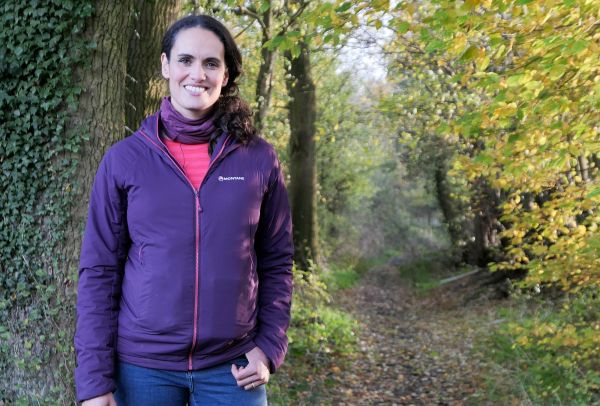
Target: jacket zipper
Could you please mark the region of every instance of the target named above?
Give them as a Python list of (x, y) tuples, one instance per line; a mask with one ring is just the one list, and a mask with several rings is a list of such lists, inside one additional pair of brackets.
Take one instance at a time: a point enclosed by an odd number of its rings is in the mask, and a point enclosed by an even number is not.
[(192, 345), (188, 357), (188, 370), (192, 371), (192, 357), (195, 347), (197, 339), (198, 321), (198, 307), (199, 285), (199, 259), (200, 227), (200, 210), (199, 191), (197, 194), (195, 191), (196, 221), (196, 247), (195, 258), (195, 283), (194, 310), (193, 335), (192, 341)]
[[(195, 271), (194, 311), (193, 333), (192, 342), (188, 357), (188, 370), (193, 370), (192, 356), (196, 346), (197, 335), (198, 331), (198, 312), (199, 290), (199, 261), (200, 249), (199, 245), (200, 241), (200, 215), (201, 211), (200, 200), (200, 190), (206, 179), (213, 165), (219, 159), (227, 144), (229, 139), (229, 135), (224, 142), (215, 158), (210, 163), (205, 176), (198, 190), (196, 190), (191, 182), (169, 152), (167, 147), (161, 140), (157, 129), (157, 134), (156, 135), (163, 148), (159, 148), (172, 162), (176, 168), (180, 171), (194, 192), (195, 198), (196, 235), (195, 240), (195, 252), (196, 256)], [(154, 143), (143, 131), (140, 132)]]

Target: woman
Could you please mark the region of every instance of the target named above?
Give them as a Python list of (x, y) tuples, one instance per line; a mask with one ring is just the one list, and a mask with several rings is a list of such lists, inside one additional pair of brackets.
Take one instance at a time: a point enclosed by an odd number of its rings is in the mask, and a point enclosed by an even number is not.
[(163, 99), (159, 112), (145, 119), (136, 133), (111, 147), (101, 162), (93, 185), (80, 262), (75, 343), (78, 364), (75, 373), (78, 397), (86, 405), (133, 405), (266, 404), (265, 383), (283, 361), (287, 348), (286, 331), (289, 323), (292, 283), (292, 261), (291, 222), (284, 182), (274, 148), (256, 135), (248, 106), (238, 97), (236, 80), (241, 73), (241, 55), (228, 30), (219, 22), (209, 16), (188, 16), (174, 23), (164, 36), (161, 59), (163, 77), (168, 80), (170, 97)]

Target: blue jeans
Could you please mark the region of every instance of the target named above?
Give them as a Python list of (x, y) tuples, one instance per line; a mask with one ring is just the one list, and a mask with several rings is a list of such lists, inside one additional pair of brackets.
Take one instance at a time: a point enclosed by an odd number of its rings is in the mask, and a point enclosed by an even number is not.
[(242, 356), (231, 361), (206, 369), (190, 371), (172, 371), (157, 369), (145, 368), (122, 362), (117, 362), (115, 399), (118, 406), (170, 406), (229, 405), (267, 406), (266, 387), (262, 385), (252, 390), (245, 390), (237, 385), (236, 381), (231, 372), (231, 365), (245, 366), (249, 363), (246, 358)]

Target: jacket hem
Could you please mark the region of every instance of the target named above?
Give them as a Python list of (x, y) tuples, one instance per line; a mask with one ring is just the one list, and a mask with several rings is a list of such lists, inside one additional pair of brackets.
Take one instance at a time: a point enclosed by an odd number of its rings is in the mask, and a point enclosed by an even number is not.
[[(256, 346), (250, 337), (249, 340), (218, 354), (204, 354), (194, 353), (192, 357), (194, 370), (206, 369), (235, 359), (245, 354)], [(146, 368), (159, 369), (174, 371), (188, 371), (188, 355), (184, 356), (178, 361), (150, 358), (128, 354), (119, 353), (117, 357), (119, 361)]]

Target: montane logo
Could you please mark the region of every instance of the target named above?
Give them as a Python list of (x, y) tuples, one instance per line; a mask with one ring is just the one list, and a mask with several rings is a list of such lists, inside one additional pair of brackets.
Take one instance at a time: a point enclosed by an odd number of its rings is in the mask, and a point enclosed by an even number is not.
[(219, 182), (226, 181), (243, 181), (246, 179), (242, 176), (232, 176), (228, 177), (220, 176), (218, 178)]

